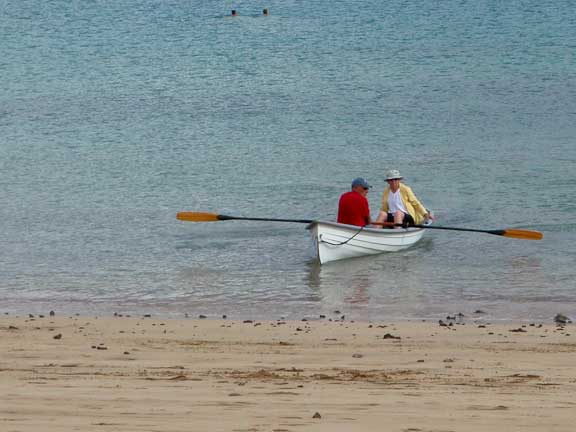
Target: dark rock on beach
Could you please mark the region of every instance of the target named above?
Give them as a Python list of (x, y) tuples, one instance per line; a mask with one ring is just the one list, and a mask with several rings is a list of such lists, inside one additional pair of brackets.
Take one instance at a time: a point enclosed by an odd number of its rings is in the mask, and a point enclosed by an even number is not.
[(393, 334), (387, 333), (383, 336), (383, 339), (391, 339), (400, 340), (401, 338), (402, 337), (391, 335)]
[(568, 317), (564, 315), (559, 313), (554, 318), (555, 323), (560, 324), (567, 324), (572, 322)]

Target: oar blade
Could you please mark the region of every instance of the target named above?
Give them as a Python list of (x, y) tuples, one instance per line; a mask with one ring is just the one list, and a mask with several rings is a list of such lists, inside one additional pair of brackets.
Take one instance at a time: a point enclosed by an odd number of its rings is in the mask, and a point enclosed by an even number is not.
[(176, 216), (178, 220), (192, 222), (208, 222), (219, 221), (218, 214), (202, 212), (178, 212)]
[(520, 239), (527, 240), (540, 240), (543, 238), (543, 234), (537, 231), (517, 229), (504, 229), (502, 235), (505, 237)]

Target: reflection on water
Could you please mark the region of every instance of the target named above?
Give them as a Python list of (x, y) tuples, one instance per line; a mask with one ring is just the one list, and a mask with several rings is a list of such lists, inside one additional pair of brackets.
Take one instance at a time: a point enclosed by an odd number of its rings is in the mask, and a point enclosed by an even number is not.
[(308, 272), (306, 273), (307, 277), (307, 285), (312, 289), (316, 289), (320, 287), (321, 283), (320, 273), (322, 267), (317, 259), (307, 262)]
[(357, 259), (343, 261), (338, 263), (340, 265), (323, 266), (316, 260), (308, 264), (309, 269), (308, 276), (308, 284), (309, 288), (320, 292), (323, 300), (331, 304), (345, 303), (354, 304), (368, 304), (370, 299), (370, 289), (375, 283), (377, 278), (363, 267), (357, 265)]
[(354, 290), (343, 300), (347, 303), (356, 304), (368, 304), (370, 299), (369, 293), (369, 289), (372, 284), (368, 279), (364, 278), (359, 278), (353, 282), (352, 290)]
[(308, 263), (307, 283), (309, 288), (319, 292), (325, 307), (340, 308), (351, 307), (355, 309), (362, 308), (370, 309), (387, 307), (396, 304), (417, 299), (423, 297), (426, 289), (425, 284), (426, 251), (432, 249), (432, 241), (428, 240), (421, 245), (405, 251), (339, 261), (321, 265), (316, 260)]

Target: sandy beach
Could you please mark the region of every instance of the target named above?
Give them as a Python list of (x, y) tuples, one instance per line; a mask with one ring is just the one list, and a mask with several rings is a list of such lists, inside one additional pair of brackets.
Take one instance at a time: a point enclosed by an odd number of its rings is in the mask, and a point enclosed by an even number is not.
[(152, 317), (113, 317), (51, 316), (1, 316), (0, 321), (1, 352), (0, 365), (0, 430), (4, 432), (47, 431), (351, 431), (480, 431), (495, 430), (518, 431), (573, 431), (576, 408), (576, 336), (570, 323), (564, 328), (553, 323), (495, 324), (464, 318), (434, 322), (350, 322), (337, 316), (301, 321), (235, 321), (228, 319), (160, 319)]

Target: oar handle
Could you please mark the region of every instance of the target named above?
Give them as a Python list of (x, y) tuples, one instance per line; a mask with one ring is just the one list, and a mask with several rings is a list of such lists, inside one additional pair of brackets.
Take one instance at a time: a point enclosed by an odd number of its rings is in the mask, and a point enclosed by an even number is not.
[(505, 231), (501, 229), (499, 230), (485, 230), (469, 228), (449, 227), (438, 226), (428, 225), (411, 225), (417, 228), (432, 229), (445, 230), (455, 231), (470, 232), (487, 233), (497, 235), (504, 235)]
[(217, 219), (220, 220), (235, 220), (258, 221), (278, 222), (301, 223), (311, 223), (315, 221), (311, 219), (284, 219), (268, 218), (246, 217), (241, 217), (218, 214)]

